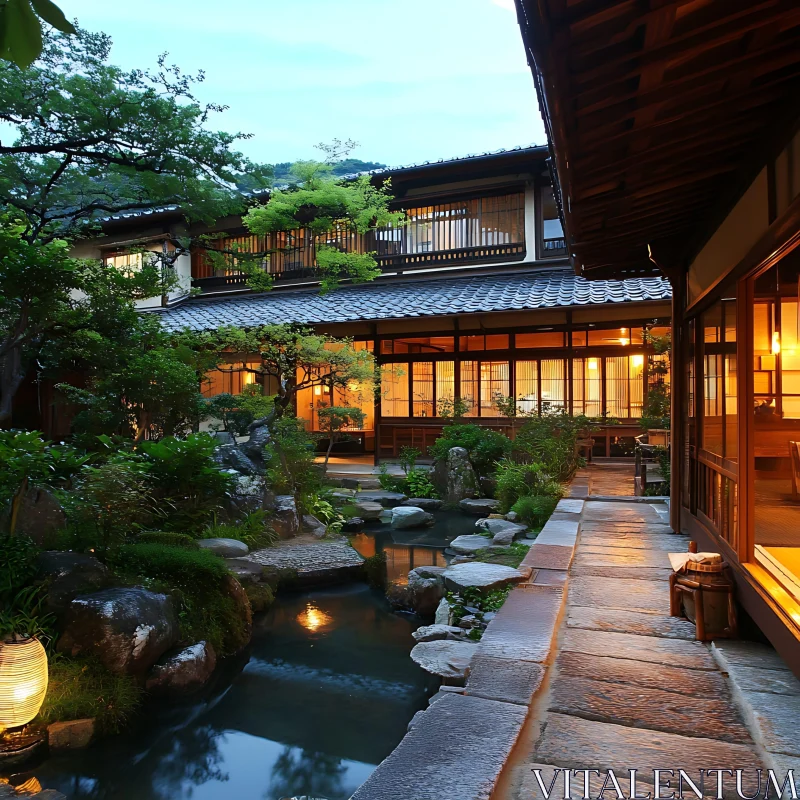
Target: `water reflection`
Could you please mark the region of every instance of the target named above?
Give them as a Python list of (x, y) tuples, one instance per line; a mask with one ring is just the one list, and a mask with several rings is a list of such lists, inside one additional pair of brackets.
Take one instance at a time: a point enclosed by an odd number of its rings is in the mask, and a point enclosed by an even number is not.
[(346, 800), (400, 740), (413, 713), (425, 705), (426, 689), (423, 673), (408, 659), (414, 622), (390, 613), (383, 598), (362, 585), (281, 598), (280, 604), (257, 621), (251, 656), (246, 664), (203, 697), (179, 707), (154, 708), (147, 726), (137, 733), (104, 740), (85, 751), (50, 759), (32, 774), (16, 778), (36, 777), (44, 788), (58, 789), (73, 800), (218, 800), (233, 797), (274, 800), (305, 795), (333, 800)]

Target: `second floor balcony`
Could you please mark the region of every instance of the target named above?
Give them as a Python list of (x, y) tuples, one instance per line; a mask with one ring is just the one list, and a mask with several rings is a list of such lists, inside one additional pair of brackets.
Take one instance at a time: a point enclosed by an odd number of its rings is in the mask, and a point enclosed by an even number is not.
[[(400, 226), (374, 229), (363, 234), (344, 226), (318, 236), (305, 228), (259, 236), (242, 233), (224, 236), (192, 250), (192, 280), (194, 285), (205, 290), (235, 289), (245, 285), (248, 276), (242, 271), (240, 261), (246, 258), (251, 269), (254, 263), (278, 280), (285, 281), (315, 278), (317, 248), (326, 246), (353, 253), (373, 253), (382, 271), (395, 274), (408, 270), (466, 265), (516, 262), (524, 260), (527, 254), (525, 230), (525, 192), (518, 192), (405, 208), (406, 222)], [(208, 256), (212, 249), (221, 255)]]

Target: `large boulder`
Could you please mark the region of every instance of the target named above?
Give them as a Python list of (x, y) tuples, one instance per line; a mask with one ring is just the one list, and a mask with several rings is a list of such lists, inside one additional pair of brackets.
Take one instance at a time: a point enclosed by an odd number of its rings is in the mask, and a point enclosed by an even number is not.
[(234, 444), (224, 444), (219, 446), (214, 450), (213, 459), (221, 468), (233, 470), (244, 475), (261, 475), (265, 472), (263, 462), (258, 463), (245, 454), (240, 447)]
[(234, 434), (228, 431), (214, 431), (209, 434), (217, 441), (218, 445), (236, 445), (236, 440)]
[(167, 653), (150, 669), (145, 686), (147, 691), (155, 693), (187, 693), (198, 690), (209, 680), (216, 666), (216, 655), (212, 646), (204, 640), (187, 647)]
[(439, 603), (445, 594), (443, 578), (444, 568), (422, 567), (410, 571), (408, 577), (408, 588), (411, 595), (410, 599), (411, 607), (419, 616), (433, 618)]
[(443, 504), (443, 501), (439, 499), (429, 498), (409, 498), (400, 505), (418, 507), (426, 511), (432, 511), (440, 509)]
[(37, 577), (47, 581), (47, 602), (49, 610), (59, 615), (64, 613), (71, 602), (76, 596), (104, 588), (110, 582), (111, 574), (107, 567), (92, 555), (70, 552), (46, 551), (39, 554), (37, 564)]
[(435, 640), (420, 642), (411, 651), (411, 659), (428, 673), (437, 676), (450, 683), (459, 683), (464, 681), (470, 662), (477, 650), (477, 643), (468, 640), (460, 641)]
[(351, 517), (342, 524), (341, 530), (348, 533), (355, 532), (361, 532), (366, 521), (360, 517)]
[(487, 592), (510, 584), (519, 583), (525, 580), (525, 575), (519, 571), (510, 567), (496, 564), (475, 561), (471, 563), (463, 563), (448, 567), (442, 575), (446, 589), (457, 592), (470, 588), (476, 588)]
[(249, 551), (249, 547), (241, 541), (230, 538), (209, 538), (207, 539), (199, 540), (198, 544), (200, 548), (210, 550), (211, 552), (224, 558), (238, 558), (248, 555)]
[(37, 487), (28, 489), (20, 506), (17, 520), (16, 533), (30, 538), (39, 546), (44, 546), (54, 533), (66, 526), (66, 515), (60, 503), (49, 490)]
[(377, 520), (383, 511), (383, 507), (379, 502), (368, 500), (359, 500), (354, 503), (355, 508), (357, 511), (357, 515), (364, 520)]
[(438, 626), (451, 626), (453, 619), (451, 606), (446, 598), (442, 598), (442, 599), (437, 607), (434, 618), (434, 624)]
[(301, 524), (302, 530), (305, 532), (310, 533), (319, 539), (324, 538), (327, 533), (327, 528), (325, 524), (315, 516), (310, 514), (302, 515)]
[(296, 537), (300, 531), (300, 517), (294, 497), (291, 495), (280, 495), (275, 498), (274, 509), (270, 521), (273, 528), (282, 539), (288, 539)]
[(254, 424), (249, 427), (249, 439), (238, 445), (240, 450), (258, 469), (263, 470), (266, 466), (265, 448), (271, 439), (271, 434), (266, 424)]
[(461, 447), (454, 447), (449, 450), (447, 457), (436, 462), (431, 473), (431, 479), (445, 503), (454, 504), (465, 498), (479, 497), (480, 493), (478, 477), (470, 461), (468, 451)]
[(227, 471), (234, 476), (234, 485), (229, 500), (229, 506), (237, 515), (249, 513), (261, 510), (264, 506), (264, 500), (266, 485), (264, 477), (258, 474), (242, 474), (235, 470)]
[(232, 573), (225, 577), (222, 588), (225, 594), (233, 600), (237, 616), (244, 620), (243, 634), (241, 639), (232, 650), (239, 652), (245, 648), (249, 642), (252, 632), (252, 607), (248, 595), (241, 583)]
[(406, 506), (397, 506), (392, 509), (391, 527), (398, 530), (411, 528), (428, 527), (434, 523), (433, 515), (418, 507)]
[(514, 537), (515, 535), (513, 530), (505, 529), (497, 532), (493, 537), (491, 542), (492, 546), (507, 547), (511, 545), (514, 541)]
[(359, 492), (357, 497), (358, 501), (368, 501), (378, 503), (386, 508), (392, 508), (401, 504), (408, 499), (406, 495), (401, 493), (381, 490), (368, 490)]
[(482, 517), (486, 517), (490, 514), (496, 511), (499, 506), (499, 501), (489, 498), (467, 498), (459, 501), (459, 507), (462, 511)]
[(470, 535), (462, 535), (457, 537), (449, 543), (449, 548), (456, 553), (460, 555), (474, 555), (479, 551), (487, 548), (491, 543), (485, 536), (476, 534)]
[(73, 655), (94, 655), (113, 672), (131, 674), (144, 672), (178, 641), (179, 633), (178, 621), (171, 596), (135, 587), (131, 588), (113, 588), (74, 598), (66, 611), (63, 633), (58, 641), (57, 650)]

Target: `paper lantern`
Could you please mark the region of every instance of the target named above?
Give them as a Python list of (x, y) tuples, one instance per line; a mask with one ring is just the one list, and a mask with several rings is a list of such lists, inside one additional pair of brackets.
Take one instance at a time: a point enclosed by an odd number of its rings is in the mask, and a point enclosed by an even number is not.
[(23, 726), (32, 720), (38, 713), (45, 697), (48, 683), (48, 668), (46, 652), (37, 638), (30, 638), (0, 642), (0, 729)]

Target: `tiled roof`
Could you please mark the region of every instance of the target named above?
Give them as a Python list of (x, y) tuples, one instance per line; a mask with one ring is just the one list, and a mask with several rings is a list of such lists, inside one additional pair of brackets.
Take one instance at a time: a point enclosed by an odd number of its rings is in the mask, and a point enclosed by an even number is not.
[(496, 276), (475, 276), (398, 281), (379, 280), (373, 283), (344, 287), (322, 297), (316, 289), (285, 290), (215, 299), (195, 298), (171, 309), (157, 312), (168, 329), (210, 330), (229, 325), (252, 327), (265, 324), (345, 322), (361, 320), (381, 320), (472, 313), (498, 312), (615, 303), (666, 300), (671, 297), (670, 284), (663, 278), (633, 278), (624, 280), (588, 281), (564, 269)]

